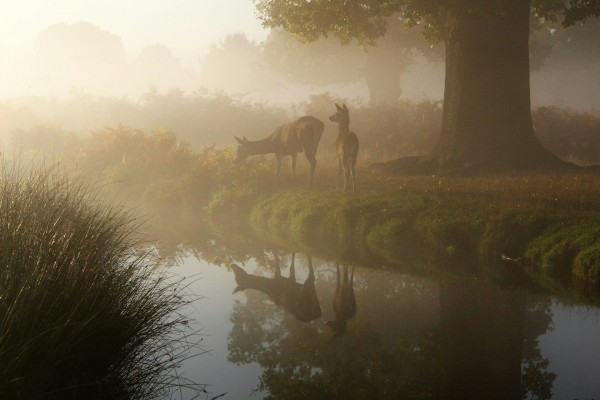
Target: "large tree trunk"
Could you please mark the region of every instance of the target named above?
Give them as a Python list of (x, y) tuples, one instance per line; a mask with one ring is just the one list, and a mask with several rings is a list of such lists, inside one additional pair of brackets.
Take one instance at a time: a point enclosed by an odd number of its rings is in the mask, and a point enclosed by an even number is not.
[(446, 44), (446, 75), (442, 129), (439, 143), (430, 156), (437, 161), (440, 170), (501, 170), (540, 166), (548, 163), (553, 157), (542, 148), (534, 135), (531, 113), (529, 73), (529, 30), (530, 0), (488, 0), (483, 3), (479, 1), (469, 1), (467, 6), (455, 9), (449, 17), (449, 29)]
[[(451, 10), (448, 17), (448, 31), (446, 41), (446, 75), (442, 129), (439, 143), (430, 154), (418, 160), (417, 164), (422, 171), (461, 171), (479, 173), (541, 167), (559, 163), (558, 159), (543, 148), (534, 135), (531, 113), (529, 74), (529, 30), (530, 0), (465, 0)], [(415, 165), (415, 158), (390, 162), (392, 169), (405, 169)]]

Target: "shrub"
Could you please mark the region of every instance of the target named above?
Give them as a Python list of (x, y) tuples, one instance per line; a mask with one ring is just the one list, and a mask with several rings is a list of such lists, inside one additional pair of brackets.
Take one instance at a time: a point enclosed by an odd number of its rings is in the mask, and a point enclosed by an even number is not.
[(578, 254), (574, 261), (574, 266), (573, 268), (575, 276), (585, 281), (585, 282), (593, 284), (597, 286), (600, 282), (600, 245), (596, 245), (588, 248)]
[(148, 251), (140, 250), (133, 218), (116, 207), (104, 204), (89, 186), (81, 182), (66, 179), (56, 168), (24, 168), (2, 162), (0, 176), (0, 307), (0, 398), (87, 399), (137, 399), (162, 398), (177, 381), (171, 373), (187, 349), (176, 341), (186, 322), (177, 310), (185, 304), (180, 284), (155, 271), (156, 262)]

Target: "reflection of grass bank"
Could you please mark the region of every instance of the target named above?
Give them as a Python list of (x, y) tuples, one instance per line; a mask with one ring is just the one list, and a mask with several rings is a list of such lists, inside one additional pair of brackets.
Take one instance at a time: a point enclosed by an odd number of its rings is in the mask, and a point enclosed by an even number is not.
[(325, 189), (316, 191), (298, 190), (266, 194), (254, 205), (250, 214), (251, 223), (260, 235), (315, 249), (326, 254), (347, 259), (358, 258), (367, 253), (375, 254), (391, 262), (408, 264), (424, 255), (434, 255), (440, 265), (470, 267), (485, 265), (488, 273), (495, 273), (492, 269), (527, 269), (541, 282), (564, 288), (583, 283), (585, 287), (597, 288), (600, 282), (600, 177), (582, 174), (562, 176), (539, 175), (505, 178), (383, 178), (371, 176), (363, 182), (363, 190), (351, 196)]
[(172, 340), (184, 322), (175, 311), (184, 303), (175, 284), (168, 284), (153, 271), (154, 263), (148, 255), (134, 251), (136, 240), (131, 218), (114, 207), (103, 205), (86, 186), (65, 180), (58, 172), (39, 169), (29, 172), (3, 165), (0, 178), (0, 259), (2, 270), (0, 280), (0, 397), (14, 399), (71, 399), (134, 399), (161, 398), (175, 381), (169, 375), (182, 349)]

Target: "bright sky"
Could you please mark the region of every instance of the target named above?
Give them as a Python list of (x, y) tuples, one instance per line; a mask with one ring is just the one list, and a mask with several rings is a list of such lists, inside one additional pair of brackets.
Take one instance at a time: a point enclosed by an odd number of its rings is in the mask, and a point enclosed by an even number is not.
[(244, 32), (251, 40), (262, 41), (267, 33), (256, 19), (252, 0), (0, 0), (0, 58), (10, 54), (26, 55), (31, 52), (37, 34), (46, 27), (58, 23), (89, 22), (120, 37), (129, 58), (136, 57), (144, 47), (158, 43), (166, 45), (187, 66), (196, 68), (198, 58), (206, 53), (211, 44), (216, 43), (228, 34), (236, 32)]

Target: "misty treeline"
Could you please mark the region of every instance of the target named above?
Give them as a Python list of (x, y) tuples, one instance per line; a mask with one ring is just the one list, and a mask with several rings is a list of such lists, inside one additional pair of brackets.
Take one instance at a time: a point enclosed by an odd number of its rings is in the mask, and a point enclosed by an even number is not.
[[(107, 96), (131, 96), (136, 98), (150, 87), (161, 91), (178, 88), (187, 93), (199, 90), (221, 90), (231, 95), (240, 93), (251, 99), (288, 103), (306, 99), (308, 94), (328, 90), (344, 97), (359, 97), (372, 102), (395, 102), (401, 97), (405, 99), (439, 99), (443, 96), (444, 78), (444, 49), (442, 45), (434, 46), (423, 38), (417, 26), (408, 30), (399, 18), (393, 17), (388, 20), (388, 33), (371, 47), (363, 48), (350, 41), (345, 47), (332, 37), (312, 43), (301, 43), (295, 36), (274, 28), (263, 42), (255, 42), (239, 31), (214, 42), (206, 54), (199, 54), (194, 65), (185, 65), (167, 46), (158, 43), (147, 46), (138, 54), (126, 54), (122, 40), (118, 35), (93, 24), (85, 22), (51, 25), (39, 33), (30, 59), (4, 57), (0, 62), (0, 73), (12, 77), (3, 83), (2, 92), (9, 96), (25, 93), (39, 95), (65, 96), (76, 91)], [(567, 106), (588, 111), (598, 109), (600, 103), (597, 95), (600, 85), (597, 72), (600, 65), (600, 18), (596, 18), (567, 28), (547, 19), (532, 21), (530, 47), (532, 98), (533, 104)]]
[[(231, 96), (224, 93), (187, 95), (178, 89), (166, 92), (148, 91), (137, 102), (124, 98), (110, 98), (81, 93), (64, 98), (26, 97), (0, 102), (0, 137), (4, 153), (17, 153), (22, 156), (76, 161), (81, 169), (88, 163), (93, 163), (95, 172), (101, 166), (110, 169), (127, 159), (143, 160), (154, 157), (165, 167), (169, 157), (159, 152), (173, 147), (184, 148), (191, 154), (196, 154), (211, 146), (231, 151), (234, 146), (233, 136), (246, 137), (251, 140), (266, 137), (278, 126), (302, 115), (313, 115), (325, 122), (326, 127), (317, 156), (322, 163), (335, 162), (333, 143), (337, 127), (327, 120), (335, 109), (334, 102), (349, 104), (351, 111), (351, 127), (361, 138), (361, 165), (407, 156), (423, 154), (432, 148), (438, 141), (442, 115), (442, 103), (437, 101), (398, 101), (394, 103), (367, 104), (337, 97), (327, 92), (310, 96), (308, 101), (286, 108), (245, 100), (243, 96)], [(587, 113), (554, 106), (534, 108), (533, 115), (536, 134), (546, 147), (561, 158), (583, 165), (600, 163), (600, 113)], [(169, 137), (169, 144), (165, 145), (164, 137)], [(104, 155), (96, 154), (101, 147)], [(160, 138), (162, 145), (153, 143)]]

